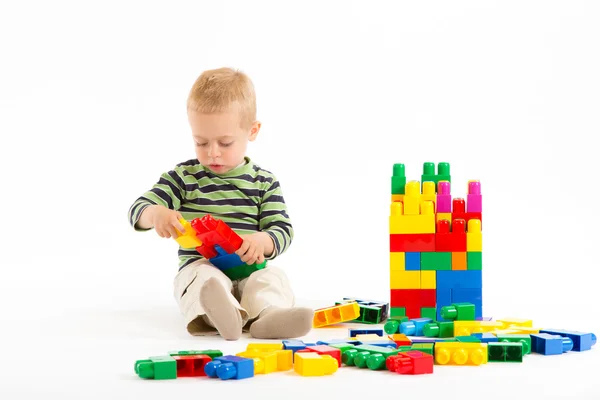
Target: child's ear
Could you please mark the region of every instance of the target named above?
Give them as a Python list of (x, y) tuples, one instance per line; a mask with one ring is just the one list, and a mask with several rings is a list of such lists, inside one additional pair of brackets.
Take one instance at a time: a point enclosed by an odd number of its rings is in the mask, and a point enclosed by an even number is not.
[(261, 126), (261, 122), (259, 121), (255, 121), (252, 125), (251, 129), (250, 130), (249, 141), (254, 141), (256, 138), (260, 130)]

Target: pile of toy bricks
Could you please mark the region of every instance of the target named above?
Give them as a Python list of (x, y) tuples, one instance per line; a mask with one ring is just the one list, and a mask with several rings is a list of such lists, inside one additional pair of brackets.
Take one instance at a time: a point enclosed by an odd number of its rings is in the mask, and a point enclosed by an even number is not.
[[(532, 320), (509, 318), (495, 320), (487, 317), (480, 321), (475, 321), (475, 305), (468, 303), (454, 303), (441, 309), (444, 322), (423, 317), (411, 319), (405, 316), (390, 317), (381, 328), (349, 329), (348, 337), (307, 343), (300, 340), (284, 340), (280, 342), (249, 343), (244, 351), (224, 356), (220, 350), (206, 350), (174, 351), (162, 356), (151, 357), (135, 362), (135, 373), (143, 379), (173, 379), (187, 377), (206, 377), (224, 380), (252, 378), (256, 375), (293, 370), (300, 376), (322, 376), (334, 374), (342, 367), (353, 367), (372, 370), (383, 370), (402, 375), (434, 374), (434, 366), (480, 366), (490, 363), (522, 363), (529, 354), (535, 353), (546, 356), (590, 350), (597, 340), (595, 334), (573, 331), (534, 328)], [(357, 302), (348, 302), (337, 307), (345, 317), (359, 314), (348, 311), (359, 306)], [(322, 326), (330, 326), (338, 323), (332, 322)]]
[(476, 304), (475, 318), (482, 318), (482, 206), (481, 183), (476, 180), (469, 181), (467, 198), (452, 198), (450, 187), (451, 183), (449, 163), (438, 163), (436, 174), (434, 163), (428, 162), (424, 164), (420, 182), (416, 180), (407, 181), (404, 164), (394, 164), (391, 182), (392, 199), (389, 221), (390, 245), (390, 294), (391, 316), (406, 316), (410, 318), (429, 318), (442, 321), (441, 307), (456, 303), (465, 302)]

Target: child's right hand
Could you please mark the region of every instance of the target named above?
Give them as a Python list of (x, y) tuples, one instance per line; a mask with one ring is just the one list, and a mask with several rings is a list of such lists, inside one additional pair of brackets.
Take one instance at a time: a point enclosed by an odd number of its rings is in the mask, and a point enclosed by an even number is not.
[(179, 220), (184, 218), (178, 211), (175, 211), (160, 205), (155, 205), (147, 208), (144, 212), (151, 212), (150, 218), (151, 222), (159, 236), (165, 238), (177, 238), (179, 235), (178, 231), (184, 234), (185, 230)]

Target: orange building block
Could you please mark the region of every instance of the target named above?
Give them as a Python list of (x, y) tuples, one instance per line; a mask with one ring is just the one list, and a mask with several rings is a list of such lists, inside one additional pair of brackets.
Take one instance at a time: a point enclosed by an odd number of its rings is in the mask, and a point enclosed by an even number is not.
[(467, 270), (467, 253), (465, 252), (452, 252), (452, 256), (451, 265), (452, 270)]

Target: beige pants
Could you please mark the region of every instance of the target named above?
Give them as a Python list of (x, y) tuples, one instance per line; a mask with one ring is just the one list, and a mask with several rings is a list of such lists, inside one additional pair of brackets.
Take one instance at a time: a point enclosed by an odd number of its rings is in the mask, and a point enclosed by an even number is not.
[(242, 280), (232, 281), (222, 272), (206, 259), (199, 259), (178, 272), (174, 280), (174, 295), (181, 311), (184, 316), (188, 332), (193, 335), (217, 334), (217, 332), (207, 320), (205, 313), (200, 303), (200, 294), (203, 284), (211, 277), (217, 278), (230, 293), (230, 300), (240, 311), (244, 327), (250, 321), (254, 320), (266, 307), (273, 306), (285, 308), (294, 306), (295, 300), (288, 278), (282, 269), (269, 265), (264, 269), (256, 271), (249, 277)]

